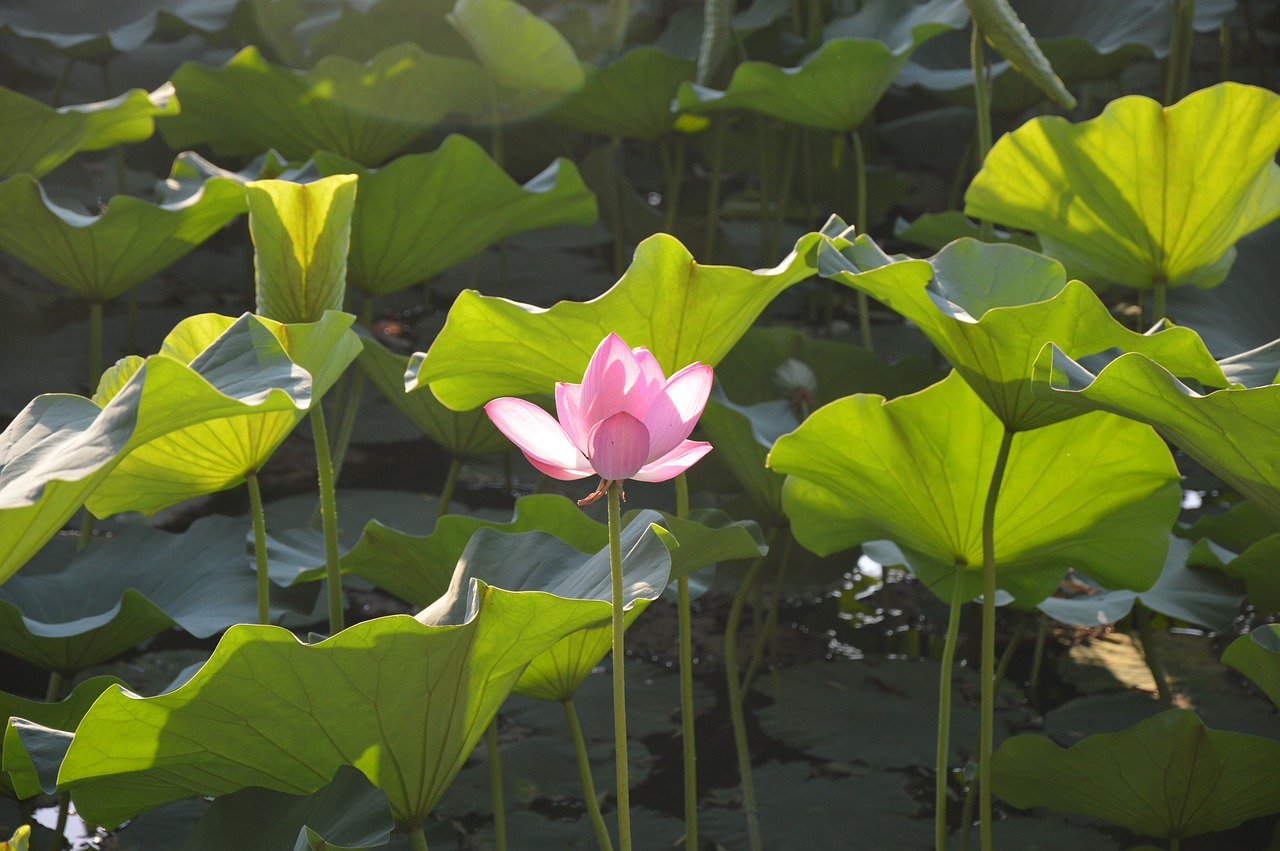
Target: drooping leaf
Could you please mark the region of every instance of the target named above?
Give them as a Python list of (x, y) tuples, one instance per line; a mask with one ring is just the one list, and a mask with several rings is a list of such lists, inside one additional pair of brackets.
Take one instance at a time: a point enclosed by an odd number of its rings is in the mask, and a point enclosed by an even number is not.
[(655, 141), (673, 130), (678, 114), (670, 108), (680, 83), (693, 79), (695, 62), (671, 54), (657, 47), (644, 46), (629, 50), (609, 64), (590, 73), (581, 89), (564, 98), (556, 107), (551, 116), (555, 121), (587, 132), (613, 137)]
[(1280, 166), (1273, 161), (1280, 142), (1280, 96), (1260, 88), (1228, 83), (1194, 92), (1167, 109), (1154, 100), (1134, 95), (1110, 102), (1099, 118), (1074, 125), (1059, 117), (1039, 117), (998, 140), (966, 193), (965, 213), (1038, 233), (1045, 251), (1093, 283), (1114, 282), (1145, 289), (1158, 284), (1212, 286), (1222, 282), (1234, 258), (1234, 242), (1280, 215)]
[[(813, 413), (798, 430), (779, 439), (768, 457), (771, 468), (788, 474), (782, 500), (798, 541), (819, 554), (829, 554), (869, 540), (889, 539), (901, 547), (914, 571), (941, 597), (949, 600), (958, 565), (963, 567), (963, 600), (979, 594), (982, 562), (981, 519), (987, 490), (1004, 427), (955, 372), (944, 381), (920, 393), (888, 401), (873, 395), (848, 396)], [(1148, 589), (1160, 575), (1168, 532), (1181, 502), (1177, 473), (1168, 450), (1153, 431), (1112, 418), (1081, 417), (1015, 435), (996, 510), (994, 535), (998, 585), (1026, 606), (1034, 606), (1054, 591), (1069, 565), (1112, 587)]]
[[(6, 718), (5, 731), (0, 737), (0, 795), (24, 800), (51, 791), (56, 787), (56, 774), (70, 736), (85, 713), (102, 692), (121, 682), (114, 677), (102, 676), (92, 678), (78, 684), (68, 697), (53, 703), (30, 700), (0, 692), (0, 717)], [(39, 747), (32, 736), (27, 739), (35, 750), (29, 750), (20, 731), (12, 722), (21, 720), (65, 733), (66, 737), (61, 750), (56, 747)]]
[(1050, 341), (1081, 357), (1113, 349), (1146, 352), (1207, 386), (1226, 386), (1228, 381), (1195, 332), (1178, 327), (1145, 336), (1129, 330), (1116, 321), (1096, 294), (1080, 281), (1067, 282), (1062, 265), (1042, 255), (1013, 245), (989, 245), (965, 238), (952, 243), (928, 261), (911, 259), (895, 261), (864, 236), (840, 250), (828, 242), (819, 251), (818, 263), (820, 274), (864, 291), (915, 322), (1005, 424), (1016, 430), (1034, 429), (1074, 416), (1075, 410), (1054, 400), (1032, 396), (1030, 380), (1032, 367), (1043, 346)]
[(0, 250), (14, 255), (52, 281), (91, 301), (102, 302), (128, 291), (193, 250), (246, 209), (243, 191), (234, 181), (214, 177), (206, 181), (200, 191), (183, 200), (167, 204), (154, 204), (129, 196), (112, 197), (99, 216), (85, 215), (52, 203), (35, 177), (20, 174), (0, 183)]
[(446, 20), (463, 35), (478, 57), (490, 80), (499, 87), (535, 95), (535, 103), (546, 103), (581, 88), (585, 79), (585, 73), (570, 44), (552, 25), (513, 0), (457, 0)]
[[(257, 472), (298, 423), (303, 419), (360, 351), (360, 342), (351, 328), (353, 315), (329, 311), (317, 322), (306, 324), (283, 324), (249, 314), (237, 320), (214, 314), (194, 316), (179, 324), (163, 343), (160, 356), (196, 367), (210, 360), (209, 347), (236, 324), (246, 324), (258, 345), (270, 347), (287, 360), (293, 383), (290, 408), (255, 411), (199, 421), (192, 425), (168, 430), (148, 441), (136, 442), (87, 499), (87, 507), (100, 517), (123, 511), (140, 511), (149, 514), (187, 498), (227, 489), (243, 482), (246, 474)], [(236, 352), (243, 380), (253, 381), (256, 352)]]
[(245, 47), (218, 70), (187, 62), (174, 72), (172, 79), (183, 107), (181, 114), (160, 123), (161, 133), (171, 147), (181, 149), (207, 143), (219, 156), (256, 155), (273, 147), (289, 159), (304, 160), (318, 150), (331, 151), (365, 165), (378, 165), (405, 149), (426, 130), (452, 114), (469, 114), (486, 101), (486, 84), (482, 70), (472, 61), (428, 54), (408, 43), (385, 49), (366, 64), (328, 55), (305, 73), (266, 62), (255, 47)]
[(472, 620), (460, 626), (429, 627), (403, 615), (362, 622), (321, 643), (304, 646), (290, 632), (274, 627), (240, 625), (227, 631), (208, 663), (180, 690), (153, 698), (139, 698), (122, 691), (107, 691), (83, 719), (59, 775), (60, 786), (73, 792), (79, 811), (94, 822), (111, 827), (151, 806), (193, 794), (223, 795), (252, 785), (289, 793), (312, 793), (328, 783), (339, 766), (352, 765), (385, 791), (398, 829), (420, 824), (452, 780), (530, 659), (571, 632), (608, 618), (608, 604), (505, 591), (476, 584)]
[(23, 173), (39, 178), (78, 152), (99, 150), (126, 143), (142, 141), (153, 136), (156, 115), (177, 112), (177, 102), (172, 98), (173, 88), (167, 84), (151, 93), (135, 89), (107, 101), (53, 108), (12, 90), (0, 87), (0, 114), (4, 115), (8, 130), (0, 140), (0, 178)]
[(1007, 0), (966, 0), (976, 26), (984, 37), (1008, 60), (1046, 95), (1068, 110), (1074, 109), (1076, 101), (1056, 74), (1050, 63)]
[(1280, 625), (1269, 624), (1255, 628), (1249, 635), (1237, 637), (1223, 654), (1222, 661), (1249, 677), (1274, 703), (1280, 706)]
[(1039, 806), (1097, 817), (1148, 836), (1181, 838), (1233, 827), (1248, 819), (1277, 812), (1280, 806), (1275, 790), (1280, 787), (1280, 742), (1252, 735), (1208, 729), (1192, 711), (1170, 709), (1119, 733), (1090, 736), (1064, 751), (1045, 736), (1022, 735), (1009, 740), (993, 755), (994, 792), (1020, 808)]
[(351, 174), (340, 174), (305, 183), (274, 179), (253, 181), (245, 185), (249, 209), (249, 227), (254, 246), (255, 276), (258, 315), (283, 323), (316, 323), (326, 311), (342, 311), (344, 303), (348, 252), (356, 194), (357, 177)]
[(322, 173), (330, 175), (350, 173), (359, 175), (358, 199), (351, 227), (350, 282), (368, 294), (385, 295), (425, 281), (511, 234), (561, 224), (592, 224), (597, 218), (596, 202), (572, 162), (561, 157), (524, 185), (517, 184), (475, 141), (457, 134), (449, 136), (436, 152), (403, 156), (378, 170), (365, 169), (354, 162), (320, 151), (315, 160)]
[(556, 380), (578, 381), (597, 344), (611, 331), (618, 334), (632, 346), (648, 346), (668, 374), (695, 361), (714, 365), (728, 352), (768, 303), (782, 290), (813, 275), (819, 234), (803, 236), (789, 256), (773, 269), (752, 271), (732, 266), (699, 266), (686, 248), (670, 236), (656, 235), (639, 244), (630, 268), (609, 291), (587, 303), (562, 302), (547, 310), (464, 291), (453, 304), (443, 329), (419, 364), (418, 376), (446, 406), (460, 410), (471, 409), (499, 396), (551, 391)]

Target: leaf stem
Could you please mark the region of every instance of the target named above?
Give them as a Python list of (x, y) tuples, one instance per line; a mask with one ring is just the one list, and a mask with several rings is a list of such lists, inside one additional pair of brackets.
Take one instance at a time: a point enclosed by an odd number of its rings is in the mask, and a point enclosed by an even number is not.
[[(698, 808), (695, 712), (693, 685), (693, 664), (691, 603), (688, 575), (682, 575), (677, 580), (681, 715), (685, 825), (685, 848), (698, 849)], [(685, 473), (675, 477), (676, 516), (683, 519), (688, 513), (688, 483)]]
[(571, 697), (564, 699), (563, 705), (575, 751), (585, 803), (593, 826), (600, 851), (613, 851), (611, 839), (599, 807), (582, 729)]
[(1173, 707), (1173, 695), (1159, 655), (1158, 645), (1151, 624), (1151, 610), (1139, 601), (1135, 601), (1133, 611), (1134, 620), (1142, 646), (1144, 660), (1153, 677), (1162, 709), (1169, 709)]
[(270, 588), (265, 523), (265, 514), (257, 472), (253, 470), (244, 476), (249, 495), (251, 519), (254, 538), (254, 548), (256, 565), (257, 587), (258, 623), (267, 625), (271, 624), (269, 601)]
[(336, 495), (332, 461), (323, 410), (321, 404), (314, 404), (309, 411), (316, 453), (322, 524), (326, 562), (330, 635), (335, 635), (344, 628), (344, 610), (339, 559)]
[[(986, 75), (986, 65), (981, 31), (975, 21), (972, 28), (971, 45), (971, 61), (974, 78), (974, 96), (977, 119), (978, 146), (977, 153), (977, 171), (981, 170), (992, 145), (992, 134), (989, 81)], [(980, 239), (984, 242), (990, 242), (992, 238), (992, 222), (985, 218), (980, 220)]]
[(1146, 323), (1150, 327), (1166, 318), (1167, 283), (1162, 274), (1153, 280), (1152, 316), (1150, 322)]
[(460, 472), (461, 462), (457, 456), (453, 456), (451, 460), (441, 492), (436, 517), (436, 522), (448, 512), (448, 506), (451, 500), (457, 484)]
[[(860, 130), (856, 129), (850, 133), (852, 145), (856, 183), (855, 233), (862, 234), (867, 233), (867, 171), (863, 144)], [(869, 352), (874, 352), (872, 337), (869, 305), (870, 301), (865, 292), (858, 290), (856, 294), (862, 347)]]
[(503, 780), (497, 728), (498, 719), (496, 715), (486, 729), (486, 748), (488, 756), (490, 789), (494, 823), (495, 847), (498, 851), (507, 851), (507, 840)]
[(58, 810), (57, 819), (50, 845), (50, 851), (60, 851), (65, 840), (65, 834), (71, 800), (70, 791), (61, 791), (58, 796)]
[(941, 661), (936, 762), (935, 811), (935, 846), (938, 851), (945, 851), (947, 832), (947, 794), (949, 774), (950, 732), (952, 692), (952, 673), (957, 643), (962, 601), (962, 580), (966, 565), (962, 562), (957, 562), (955, 580), (952, 592), (947, 630)]
[(1186, 91), (1191, 61), (1195, 7), (1195, 0), (1174, 0), (1173, 7), (1174, 18), (1169, 53), (1166, 61), (1163, 100), (1165, 106), (1170, 106), (1180, 99)]
[(418, 824), (409, 833), (409, 840), (412, 851), (429, 851), (422, 825)]
[(1005, 426), (996, 459), (983, 515), (982, 535), (983, 553), (983, 583), (981, 661), (981, 722), (979, 738), (979, 792), (980, 846), (983, 851), (992, 851), (992, 775), (993, 729), (995, 686), (996, 557), (994, 543), (994, 528), (996, 507), (1015, 432)]
[(718, 213), (723, 163), (723, 152), (726, 119), (721, 115), (713, 119), (715, 126), (713, 132), (711, 169), (709, 175), (705, 241), (701, 263), (706, 264), (712, 263), (718, 223)]
[(617, 787), (619, 848), (623, 851), (631, 851), (629, 795), (628, 746), (626, 722), (624, 665), (624, 611), (621, 545), (621, 514), (620, 510), (621, 482), (613, 481), (608, 486), (608, 519), (612, 604), (612, 652), (616, 779)]
[(52, 670), (49, 677), (46, 690), (45, 703), (55, 703), (62, 699), (62, 692), (65, 681), (61, 673)]

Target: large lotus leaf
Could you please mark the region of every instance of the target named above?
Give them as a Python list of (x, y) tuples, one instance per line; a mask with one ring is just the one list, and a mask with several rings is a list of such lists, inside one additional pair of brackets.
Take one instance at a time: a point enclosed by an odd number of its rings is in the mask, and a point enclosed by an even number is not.
[(291, 848), (296, 851), (363, 849), (385, 845), (389, 842), (393, 826), (386, 793), (373, 785), (355, 768), (344, 765), (338, 767), (331, 783), (313, 794), (302, 796), (256, 788), (244, 789), (216, 799), (204, 814), (194, 832), (180, 847), (178, 851), (221, 851), (232, 848), (242, 851), (279, 851)]
[(512, 0), (458, 0), (446, 20), (462, 34), (477, 55), (491, 80), (499, 87), (522, 91), (532, 91), (552, 96), (561, 96), (577, 90), (584, 84), (585, 72), (572, 47), (553, 25)]
[[(21, 571), (0, 587), (0, 650), (67, 677), (110, 658), (167, 629), (177, 627), (200, 639), (209, 637), (237, 623), (252, 622), (257, 616), (255, 583), (246, 557), (244, 520), (215, 516), (198, 520), (181, 534), (166, 533), (143, 525), (128, 526), (74, 557), (55, 573), (45, 567), (43, 553), (39, 557), (41, 572)], [(272, 604), (273, 623), (286, 618), (300, 624), (316, 606), (315, 588), (275, 592)]]
[(57, 768), (65, 749), (65, 741), (61, 751), (39, 748), (33, 753), (12, 722), (18, 719), (65, 733), (68, 739), (85, 713), (102, 692), (121, 682), (113, 676), (93, 677), (78, 684), (69, 696), (61, 701), (52, 703), (30, 700), (0, 692), (0, 716), (6, 719), (5, 731), (0, 737), (0, 796), (23, 799), (54, 791)]
[(572, 632), (610, 617), (607, 602), (568, 600), (545, 594), (508, 592), (474, 583), (473, 617), (463, 625), (430, 628), (404, 615), (367, 620), (315, 645), (303, 645), (290, 632), (276, 627), (243, 625), (229, 629), (206, 665), (186, 685), (166, 695), (143, 699), (123, 691), (106, 691), (82, 721), (59, 774), (59, 787), (71, 790), (80, 813), (110, 828), (150, 807), (193, 794), (219, 796), (253, 785), (290, 793), (311, 793), (328, 783), (340, 765), (353, 765), (386, 792), (395, 823), (401, 830), (420, 824), (453, 779), (530, 659)]
[[(284, 324), (260, 317), (248, 317), (260, 342), (278, 349), (304, 377), (295, 387), (291, 408), (244, 412), (240, 415), (203, 420), (182, 428), (172, 429), (132, 449), (103, 480), (85, 502), (90, 510), (101, 517), (124, 511), (140, 511), (149, 514), (187, 498), (223, 490), (242, 483), (247, 474), (257, 472), (360, 351), (360, 341), (350, 327), (355, 318), (349, 314), (328, 311), (318, 323)], [(231, 318), (205, 313), (182, 321), (165, 340), (160, 355), (194, 367), (207, 359), (208, 346), (233, 326)], [(247, 359), (240, 366), (248, 372), (254, 369), (253, 353), (245, 353)]]
[(385, 295), (424, 281), (474, 255), (506, 236), (529, 230), (563, 224), (591, 225), (597, 218), (596, 202), (571, 161), (560, 158), (522, 186), (514, 181), (475, 141), (460, 135), (450, 135), (435, 152), (402, 156), (379, 170), (367, 170), (352, 161), (322, 153), (316, 155), (317, 165), (324, 174), (359, 174), (358, 200), (352, 224), (349, 281), (368, 294)]
[(26, 173), (38, 177), (50, 171), (79, 151), (92, 151), (147, 139), (153, 136), (155, 116), (177, 111), (177, 102), (172, 98), (173, 88), (168, 84), (150, 93), (135, 89), (107, 101), (69, 106), (55, 109), (17, 92), (0, 87), (0, 114), (4, 115), (8, 130), (0, 140), (0, 177)]
[(1222, 513), (1200, 515), (1189, 527), (1176, 527), (1173, 533), (1195, 541), (1206, 538), (1231, 550), (1240, 552), (1267, 537), (1280, 533), (1278, 522), (1260, 509), (1255, 502), (1241, 500)]
[(1261, 610), (1280, 610), (1280, 571), (1275, 570), (1277, 561), (1280, 556), (1280, 535), (1274, 534), (1263, 538), (1243, 548), (1239, 555), (1208, 540), (1201, 540), (1196, 543), (1189, 558), (1192, 564), (1214, 568), (1229, 576), (1244, 581), (1250, 602)]
[(1149, 591), (1108, 590), (1083, 577), (1077, 577), (1077, 585), (1083, 586), (1083, 593), (1070, 597), (1049, 597), (1037, 606), (1044, 613), (1061, 622), (1089, 628), (1116, 623), (1130, 613), (1136, 600), (1150, 609), (1176, 619), (1199, 625), (1218, 633), (1228, 632), (1244, 598), (1243, 587), (1239, 582), (1212, 571), (1194, 568), (1187, 562), (1192, 550), (1191, 542), (1175, 537), (1171, 539), (1167, 558), (1159, 579)]
[(1247, 676), (1266, 693), (1272, 702), (1280, 706), (1280, 624), (1268, 624), (1254, 629), (1249, 635), (1236, 638), (1223, 654), (1222, 660)]
[[(889, 539), (903, 549), (913, 570), (941, 597), (949, 600), (957, 566), (963, 566), (963, 600), (980, 594), (982, 559), (982, 510), (1004, 427), (959, 375), (955, 374), (921, 393), (888, 401), (873, 395), (850, 396), (814, 412), (797, 431), (778, 439), (768, 459), (772, 469), (789, 474), (782, 498), (798, 542), (824, 556), (869, 540)], [(1023, 604), (1032, 607), (1053, 592), (1068, 567), (1075, 567), (1108, 586), (1146, 590), (1159, 578), (1170, 529), (1180, 504), (1177, 470), (1166, 447), (1153, 430), (1115, 418), (1089, 416), (1015, 434), (996, 509), (994, 537), (998, 584)]]
[(363, 350), (359, 357), (359, 363), (374, 384), (407, 418), (433, 441), (457, 458), (470, 458), (498, 452), (510, 446), (510, 442), (496, 428), (482, 408), (461, 412), (450, 410), (437, 400), (426, 385), (418, 382), (416, 370), (410, 369), (411, 358), (393, 353), (371, 336), (362, 335)]
[(305, 183), (274, 179), (252, 181), (245, 185), (249, 209), (249, 227), (254, 247), (257, 314), (280, 323), (317, 322), (325, 311), (342, 311), (345, 295), (348, 251), (357, 186), (355, 174), (340, 174)]
[(1280, 742), (1248, 734), (1208, 729), (1191, 710), (1170, 709), (1119, 733), (1093, 735), (1064, 750), (1044, 736), (1017, 736), (1004, 743), (993, 756), (994, 792), (1019, 808), (1040, 807), (1098, 817), (1144, 835), (1164, 838), (1185, 837), (1230, 828), (1244, 821), (1280, 811)]
[[(459, 559), (447, 592), (415, 617), (424, 623), (438, 625), (457, 623), (467, 618), (468, 590), (472, 578), (510, 591), (539, 591), (565, 598), (612, 601), (609, 546), (588, 555), (544, 532), (504, 534), (489, 528), (477, 530)], [(532, 660), (513, 690), (534, 698), (560, 702), (569, 699), (593, 669), (611, 649), (612, 631), (610, 623), (601, 623), (566, 636)], [(655, 511), (643, 511), (621, 533), (623, 600), (628, 626), (651, 602), (661, 596), (670, 578), (671, 560), (667, 547), (650, 525), (663, 518)]]
[(1280, 142), (1280, 95), (1254, 87), (1228, 83), (1192, 93), (1167, 109), (1148, 97), (1132, 96), (1112, 101), (1098, 118), (1074, 125), (1059, 117), (1039, 117), (998, 140), (967, 191), (965, 213), (1037, 232), (1047, 253), (1063, 261), (1073, 272), (1097, 283), (1109, 281), (1145, 289), (1157, 284), (1214, 286), (1223, 280), (1234, 257), (1233, 246), (1241, 237), (1280, 216), (1280, 166), (1273, 161)]
[(563, 125), (604, 136), (654, 141), (671, 131), (679, 115), (670, 108), (680, 83), (693, 79), (697, 64), (689, 59), (672, 55), (659, 48), (646, 46), (630, 50), (609, 64), (590, 73), (581, 89), (569, 95), (557, 105), (551, 117)]
[(107, 4), (94, 0), (72, 0), (55, 4), (32, 0), (9, 0), (0, 11), (0, 30), (6, 30), (45, 49), (56, 51), (70, 59), (104, 64), (118, 54), (126, 53), (140, 46), (159, 30), (169, 36), (192, 30), (204, 33), (215, 33), (225, 29), (239, 0), (115, 0)]
[(207, 143), (220, 156), (256, 155), (273, 147), (289, 159), (304, 160), (318, 150), (332, 151), (366, 165), (378, 165), (406, 148), (431, 126), (453, 114), (469, 114), (486, 101), (487, 88), (482, 69), (469, 60), (427, 54), (410, 43), (386, 49), (365, 64), (334, 56), (326, 57), (305, 73), (266, 62), (255, 47), (245, 47), (218, 70), (187, 62), (174, 72), (172, 79), (182, 104), (182, 114), (160, 122), (160, 131), (171, 147), (181, 149)]
[(1091, 289), (1077, 280), (1068, 283), (1060, 263), (1018, 246), (985, 244), (971, 239), (956, 240), (929, 260), (894, 261), (863, 236), (841, 250), (827, 242), (819, 251), (819, 272), (825, 276), (866, 292), (915, 323), (1007, 426), (1015, 430), (1034, 429), (1075, 416), (1078, 409), (1033, 395), (1030, 382), (1033, 365), (1045, 343), (1053, 342), (1079, 358), (1112, 349), (1144, 352), (1207, 386), (1226, 386), (1229, 382), (1193, 330), (1177, 327), (1144, 336), (1123, 327)]
[(129, 196), (112, 197), (101, 215), (91, 216), (53, 204), (35, 177), (18, 175), (0, 183), (0, 249), (15, 256), (51, 280), (94, 302), (101, 302), (123, 294), (193, 250), (247, 208), (242, 188), (233, 181), (214, 177), (205, 182), (203, 190), (175, 203), (154, 204)]
[(806, 234), (777, 268), (753, 271), (737, 267), (699, 265), (679, 240), (659, 233), (638, 245), (632, 264), (617, 283), (602, 295), (587, 303), (562, 302), (546, 310), (464, 290), (453, 304), (443, 329), (424, 357), (415, 355), (419, 382), (425, 382), (446, 406), (460, 410), (475, 408), (498, 396), (550, 392), (556, 381), (579, 381), (596, 345), (612, 331), (634, 346), (648, 346), (668, 374), (696, 361), (714, 365), (727, 353), (777, 293), (815, 274), (814, 260), (821, 235)]
[[(293, 416), (312, 403), (312, 385), (324, 383), (297, 364), (267, 324), (247, 314), (234, 322), (193, 360), (162, 355), (146, 358), (103, 406), (80, 396), (49, 394), (35, 398), (0, 435), (0, 577), (6, 580), (73, 515), (93, 490), (130, 451), (171, 432), (221, 419), (286, 412)], [(327, 336), (303, 333), (303, 341)], [(188, 322), (200, 325), (206, 318), (196, 317)], [(332, 319), (319, 325), (331, 325), (342, 320)]]
[(1275, 443), (1273, 425), (1280, 414), (1280, 385), (1238, 389), (1223, 389), (1203, 395), (1186, 386), (1162, 366), (1141, 354), (1124, 354), (1094, 374), (1052, 345), (1046, 346), (1035, 364), (1033, 383), (1036, 396), (1095, 410), (1107, 410), (1151, 425), (1206, 468), (1253, 501), (1275, 521), (1280, 522), (1280, 451)]

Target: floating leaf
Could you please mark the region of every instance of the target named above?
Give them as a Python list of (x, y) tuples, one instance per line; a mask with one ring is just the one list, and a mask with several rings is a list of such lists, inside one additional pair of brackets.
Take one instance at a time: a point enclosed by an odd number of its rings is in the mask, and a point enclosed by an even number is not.
[(142, 699), (123, 691), (107, 691), (83, 719), (59, 775), (60, 786), (71, 791), (81, 814), (110, 828), (150, 807), (193, 794), (219, 796), (253, 785), (290, 793), (312, 793), (328, 783), (340, 765), (353, 765), (387, 794), (394, 821), (401, 831), (420, 824), (452, 780), (530, 659), (570, 633), (608, 618), (608, 604), (475, 586), (472, 620), (459, 626), (429, 627), (403, 615), (361, 622), (316, 645), (302, 645), (291, 633), (276, 627), (241, 625), (227, 631), (207, 664), (177, 692)]
[[(115, 677), (102, 676), (92, 678), (78, 684), (69, 696), (61, 701), (52, 703), (30, 700), (0, 692), (0, 717), (7, 719), (4, 732), (0, 739), (4, 751), (0, 755), (0, 795), (22, 800), (53, 791), (56, 786), (56, 774), (70, 737), (85, 713), (102, 692), (121, 682)], [(61, 746), (43, 747), (32, 737), (28, 737), (32, 750), (28, 748), (21, 731), (31, 725), (40, 726), (66, 734)], [(26, 726), (14, 724), (18, 721), (26, 721)]]
[(1090, 736), (1064, 751), (1045, 736), (1017, 736), (1007, 741), (993, 756), (994, 792), (1019, 808), (1041, 807), (1098, 817), (1144, 835), (1165, 838), (1188, 837), (1233, 827), (1251, 818), (1272, 814), (1280, 808), (1275, 791), (1280, 783), (1280, 742), (1247, 734), (1207, 729), (1193, 712), (1173, 708), (1119, 733)]
[(997, 141), (966, 193), (965, 213), (1033, 231), (1039, 235), (1045, 251), (1093, 283), (1114, 282), (1145, 289), (1159, 284), (1211, 286), (1221, 283), (1234, 258), (1234, 242), (1280, 215), (1280, 166), (1273, 161), (1280, 142), (1280, 96), (1260, 88), (1228, 83), (1195, 92), (1167, 109), (1148, 97), (1132, 96), (1112, 101), (1097, 119), (1074, 125), (1059, 117), (1038, 117)]
[(1236, 638), (1223, 654), (1222, 661), (1238, 670), (1253, 680), (1274, 703), (1280, 706), (1280, 624), (1269, 624), (1255, 628), (1249, 635)]
[[(980, 594), (982, 562), (981, 523), (985, 497), (1004, 427), (955, 372), (944, 381), (920, 393), (888, 401), (873, 395), (850, 396), (814, 412), (798, 430), (779, 439), (768, 457), (771, 468), (789, 474), (782, 497), (798, 541), (823, 556), (870, 540), (889, 539), (903, 549), (913, 570), (941, 597), (949, 600), (957, 566), (964, 566), (963, 600)], [(1167, 448), (1153, 431), (1111, 417), (1078, 418), (1015, 435), (996, 510), (994, 533), (998, 585), (1029, 607), (1051, 594), (1070, 565), (1112, 587), (1148, 589), (1160, 575), (1168, 532), (1180, 504), (1179, 477)]]
[(693, 79), (696, 63), (688, 59), (672, 55), (659, 48), (646, 46), (629, 50), (609, 64), (590, 73), (581, 89), (564, 98), (550, 115), (556, 122), (588, 132), (613, 137), (655, 141), (671, 131), (679, 115), (670, 108), (680, 83)]
[(244, 48), (218, 70), (186, 62), (171, 77), (184, 111), (160, 123), (160, 131), (170, 146), (180, 149), (207, 143), (218, 155), (256, 155), (272, 147), (291, 160), (304, 160), (318, 150), (328, 150), (366, 165), (377, 165), (405, 149), (425, 131), (452, 114), (469, 114), (487, 99), (487, 90), (482, 70), (472, 61), (428, 54), (412, 44), (402, 44), (384, 50), (366, 64), (330, 55), (305, 72), (269, 64), (253, 46)]
[(435, 152), (406, 155), (377, 170), (364, 169), (356, 163), (321, 151), (315, 161), (322, 173), (332, 175), (350, 173), (359, 175), (358, 201), (351, 224), (350, 282), (368, 294), (386, 295), (427, 280), (511, 234), (562, 224), (591, 225), (597, 218), (596, 202), (572, 162), (561, 157), (524, 185), (517, 184), (475, 141), (457, 134), (450, 135)]
[(129, 196), (114, 196), (99, 216), (84, 215), (52, 203), (35, 177), (16, 175), (0, 184), (0, 249), (24, 261), (47, 278), (93, 302), (102, 302), (128, 291), (193, 250), (246, 209), (243, 189), (233, 181), (215, 177), (204, 182), (203, 189), (178, 202), (157, 205)]

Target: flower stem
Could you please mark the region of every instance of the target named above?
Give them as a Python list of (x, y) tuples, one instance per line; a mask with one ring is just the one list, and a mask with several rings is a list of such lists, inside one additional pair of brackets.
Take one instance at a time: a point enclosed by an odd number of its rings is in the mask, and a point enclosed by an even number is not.
[(621, 529), (621, 482), (614, 481), (609, 484), (607, 493), (612, 603), (612, 642), (616, 780), (617, 786), (619, 848), (623, 851), (631, 851), (629, 795), (628, 746), (626, 723), (624, 665), (624, 612), (622, 564), (620, 535)]
[(586, 806), (595, 832), (600, 851), (613, 851), (612, 843), (598, 803), (583, 734), (572, 699), (570, 696), (562, 702), (573, 742)]
[(947, 832), (947, 795), (949, 772), (949, 743), (950, 733), (952, 673), (957, 642), (962, 600), (962, 578), (967, 565), (957, 562), (946, 637), (941, 660), (936, 763), (935, 807), (935, 846), (938, 851), (945, 851)]
[(336, 496), (331, 453), (322, 405), (316, 404), (311, 407), (310, 416), (317, 460), (322, 524), (325, 550), (330, 634), (334, 635), (341, 631), (344, 625), (344, 611), (339, 563)]
[(486, 729), (486, 747), (488, 756), (491, 799), (494, 823), (495, 843), (496, 851), (506, 851), (507, 841), (503, 780), (497, 729), (498, 720), (496, 716)]
[(260, 488), (256, 471), (246, 474), (245, 478), (250, 500), (252, 526), (254, 537), (254, 547), (257, 577), (258, 624), (268, 625), (271, 623), (269, 603), (269, 592), (270, 588), (265, 525), (265, 515)]
[(995, 697), (995, 676), (996, 564), (994, 542), (995, 511), (1015, 432), (1006, 426), (996, 458), (983, 515), (982, 535), (983, 551), (983, 584), (981, 660), (981, 722), (979, 738), (979, 796), (980, 846), (983, 851), (992, 851), (992, 770), (994, 701)]
[[(685, 848), (698, 849), (698, 815), (697, 772), (692, 640), (691, 605), (688, 575), (683, 575), (677, 579), (682, 743), (684, 782)], [(683, 518), (688, 514), (688, 485), (686, 475), (682, 473), (675, 478), (676, 502), (676, 517)]]

